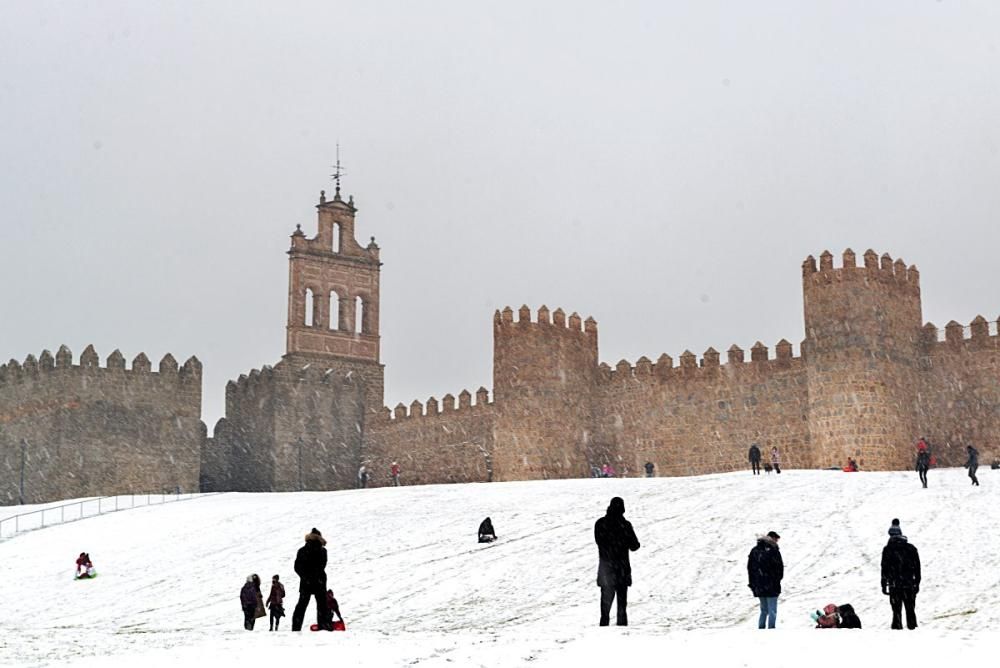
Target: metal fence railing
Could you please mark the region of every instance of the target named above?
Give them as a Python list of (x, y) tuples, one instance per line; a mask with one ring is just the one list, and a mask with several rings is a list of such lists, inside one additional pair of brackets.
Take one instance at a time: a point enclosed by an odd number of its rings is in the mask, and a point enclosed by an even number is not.
[(92, 498), (56, 506), (52, 506), (6, 517), (0, 520), (0, 540), (8, 539), (20, 533), (124, 510), (187, 500), (216, 494), (186, 493), (156, 493), (130, 494)]

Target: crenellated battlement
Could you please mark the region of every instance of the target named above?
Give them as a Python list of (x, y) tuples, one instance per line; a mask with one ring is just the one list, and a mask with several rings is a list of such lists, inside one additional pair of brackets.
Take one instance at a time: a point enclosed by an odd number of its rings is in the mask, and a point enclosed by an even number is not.
[(803, 287), (843, 282), (877, 281), (886, 285), (893, 285), (906, 292), (919, 295), (920, 275), (916, 265), (907, 266), (901, 258), (894, 260), (887, 252), (880, 257), (874, 250), (869, 249), (863, 254), (861, 267), (858, 263), (854, 250), (847, 249), (842, 253), (840, 266), (835, 268), (833, 254), (825, 250), (819, 257), (819, 262), (811, 255), (806, 258), (802, 265)]
[(345, 372), (327, 367), (321, 363), (291, 364), (281, 361), (277, 366), (265, 365), (260, 369), (253, 369), (234, 380), (228, 381), (226, 388), (227, 398), (241, 399), (245, 397), (255, 397), (261, 390), (273, 388), (274, 381), (317, 384), (331, 387), (354, 387), (359, 381), (358, 377), (350, 371)]
[(26, 380), (43, 381), (48, 378), (63, 378), (67, 373), (95, 377), (110, 374), (119, 375), (123, 378), (154, 376), (166, 378), (175, 377), (183, 382), (195, 382), (200, 386), (202, 374), (202, 363), (193, 355), (180, 368), (174, 357), (168, 352), (160, 361), (158, 371), (152, 371), (150, 361), (144, 353), (139, 353), (132, 361), (131, 368), (127, 369), (124, 355), (117, 349), (108, 356), (103, 368), (95, 348), (91, 344), (80, 354), (79, 364), (73, 365), (73, 352), (65, 345), (61, 345), (54, 357), (49, 350), (43, 350), (37, 359), (32, 353), (27, 356), (22, 364), (13, 359), (0, 366), (0, 388), (7, 384), (22, 382)]
[(723, 363), (719, 352), (709, 346), (700, 359), (688, 349), (679, 356), (679, 365), (675, 367), (673, 358), (666, 354), (660, 354), (655, 363), (645, 356), (639, 358), (634, 365), (623, 359), (613, 367), (604, 362), (599, 365), (599, 381), (605, 384), (619, 383), (631, 380), (657, 382), (668, 382), (673, 380), (709, 377), (721, 370), (764, 372), (785, 369), (802, 362), (802, 356), (794, 356), (792, 344), (783, 338), (775, 345), (775, 357), (769, 357), (769, 348), (758, 341), (751, 348), (749, 362), (742, 348), (734, 344), (727, 350), (727, 361)]
[(524, 328), (533, 325), (544, 329), (549, 328), (555, 331), (563, 330), (595, 336), (597, 335), (597, 323), (592, 316), (583, 320), (579, 314), (574, 312), (567, 317), (563, 309), (559, 308), (551, 312), (546, 305), (539, 307), (533, 321), (531, 310), (528, 306), (523, 305), (518, 309), (516, 321), (513, 310), (509, 305), (501, 310), (496, 310), (494, 316), (494, 325), (501, 328), (512, 326)]
[(950, 321), (941, 331), (934, 323), (929, 322), (923, 326), (922, 331), (923, 342), (929, 352), (944, 351), (962, 346), (991, 346), (996, 347), (1000, 341), (1000, 319), (988, 321), (982, 315), (978, 315), (967, 325), (963, 325), (954, 320)]
[(444, 395), (439, 403), (438, 398), (431, 396), (424, 404), (418, 400), (412, 401), (408, 406), (399, 402), (393, 410), (385, 406), (379, 413), (379, 418), (385, 422), (391, 422), (416, 419), (432, 419), (438, 417), (455, 417), (465, 413), (475, 413), (492, 406), (489, 390), (481, 386), (475, 393), (475, 403), (473, 403), (473, 394), (466, 390), (462, 390), (456, 397), (451, 394)]

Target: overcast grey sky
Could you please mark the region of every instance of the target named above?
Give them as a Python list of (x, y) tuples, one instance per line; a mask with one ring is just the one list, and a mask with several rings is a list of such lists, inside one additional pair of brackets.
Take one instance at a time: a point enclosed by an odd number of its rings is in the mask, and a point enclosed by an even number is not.
[(223, 412), (225, 381), (279, 359), (284, 350), (289, 235), (297, 223), (313, 235), (318, 191), (327, 188), (337, 141), (347, 173), (344, 190), (357, 199), (359, 239), (374, 235), (382, 250), (382, 348), (388, 405), (491, 385), (492, 312), (504, 305), (561, 308), (598, 319), (602, 362), (751, 344), (803, 339), (800, 264), (807, 254), (873, 247), (921, 268), (925, 321), (996, 319), (1000, 306), (996, 267), (1000, 187), (1000, 3), (954, 1), (698, 2), (14, 2), (0, 0), (0, 358), (18, 358), (67, 343), (77, 355), (92, 342), (103, 359), (112, 351), (201, 358), (205, 367), (203, 417), (211, 428)]

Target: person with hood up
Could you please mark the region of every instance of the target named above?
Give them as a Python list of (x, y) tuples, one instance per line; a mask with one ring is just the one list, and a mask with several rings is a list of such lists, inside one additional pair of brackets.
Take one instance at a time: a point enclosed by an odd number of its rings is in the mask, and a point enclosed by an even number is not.
[(312, 528), (311, 532), (305, 535), (305, 545), (298, 550), (293, 568), (300, 578), (299, 599), (293, 612), (292, 621), (292, 631), (301, 631), (305, 613), (310, 597), (315, 597), (317, 608), (317, 622), (321, 628), (328, 630), (325, 622), (328, 616), (326, 597), (326, 578), (325, 568), (327, 561), (326, 541), (318, 529)]
[(911, 545), (902, 533), (898, 519), (893, 519), (888, 531), (889, 537), (887, 545), (883, 548), (881, 564), (881, 580), (882, 592), (890, 597), (892, 616), (891, 629), (902, 630), (901, 608), (905, 607), (907, 624), (907, 628), (913, 630), (918, 626), (915, 611), (915, 600), (921, 580), (921, 566), (918, 552), (915, 546)]
[(260, 591), (260, 580), (258, 574), (251, 574), (247, 578), (245, 583), (241, 590), (240, 595), (241, 606), (244, 613), (244, 626), (245, 630), (253, 630), (256, 618), (263, 615), (263, 604), (262, 595)]
[(752, 468), (753, 475), (759, 475), (760, 473), (761, 452), (757, 443), (753, 443), (748, 452), (748, 458)]
[(771, 530), (767, 535), (759, 537), (756, 545), (749, 553), (747, 566), (749, 582), (748, 586), (760, 601), (759, 629), (775, 629), (778, 598), (781, 592), (781, 581), (783, 577), (783, 562), (778, 545), (781, 536)]
[(490, 517), (486, 517), (481, 523), (478, 530), (478, 543), (491, 543), (497, 539)]
[(968, 474), (974, 486), (979, 486), (979, 482), (976, 474), (978, 467), (978, 452), (972, 445), (967, 446), (968, 459), (964, 466), (968, 469)]
[(632, 582), (629, 552), (638, 550), (640, 545), (631, 523), (624, 518), (625, 506), (623, 499), (619, 497), (613, 497), (607, 509), (606, 515), (596, 521), (594, 529), (595, 540), (599, 551), (599, 565), (596, 584), (601, 588), (600, 613), (599, 626), (608, 626), (612, 602), (617, 598), (617, 626), (627, 626), (627, 591)]

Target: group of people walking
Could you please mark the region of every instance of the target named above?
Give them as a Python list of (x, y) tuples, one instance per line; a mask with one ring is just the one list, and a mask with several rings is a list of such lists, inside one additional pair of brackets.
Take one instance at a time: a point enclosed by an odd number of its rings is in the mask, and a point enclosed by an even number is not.
[[(926, 438), (922, 437), (917, 442), (917, 451), (915, 469), (919, 476), (923, 488), (928, 488), (927, 474), (929, 469), (936, 464), (936, 460), (932, 454), (930, 446)], [(970, 480), (972, 486), (979, 486), (979, 481), (977, 476), (977, 472), (979, 465), (979, 454), (977, 449), (971, 445), (966, 446), (967, 459), (963, 467), (967, 469)]]
[[(292, 615), (292, 631), (301, 631), (310, 598), (316, 598), (317, 623), (312, 630), (334, 630), (336, 625), (343, 630), (344, 624), (337, 601), (327, 584), (325, 569), (327, 562), (326, 542), (319, 530), (314, 528), (305, 535), (305, 543), (297, 552), (293, 569), (300, 579), (299, 598)], [(265, 603), (261, 593), (261, 582), (258, 574), (250, 574), (241, 590), (240, 599), (244, 615), (244, 629), (253, 630), (256, 619), (265, 616)], [(281, 619), (285, 614), (284, 607), (285, 589), (278, 576), (274, 574), (266, 606), (270, 611), (270, 631), (277, 631)], [(333, 619), (334, 613), (339, 620), (336, 624)]]
[[(371, 474), (366, 465), (362, 464), (359, 468), (357, 475), (357, 487), (362, 489), (366, 488), (370, 480)], [(389, 476), (392, 486), (400, 486), (400, 465), (394, 460), (390, 466)]]
[[(760, 470), (762, 458), (762, 454), (759, 445), (754, 442), (749, 449), (748, 456), (753, 475), (760, 475)], [(770, 473), (773, 469), (777, 474), (781, 474), (781, 458), (777, 446), (771, 448), (770, 458), (770, 462), (764, 464), (764, 469), (766, 473)]]

